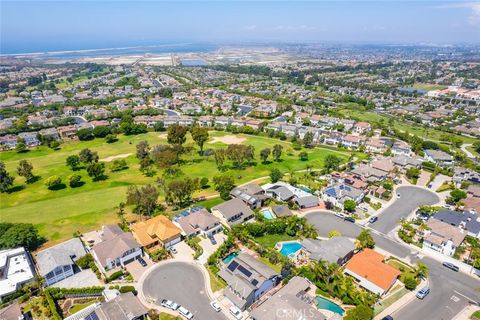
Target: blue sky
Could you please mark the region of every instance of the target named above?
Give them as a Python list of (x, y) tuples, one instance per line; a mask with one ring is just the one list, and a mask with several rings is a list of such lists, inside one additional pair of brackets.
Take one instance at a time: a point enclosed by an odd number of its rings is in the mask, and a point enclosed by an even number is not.
[(350, 43), (354, 42), (371, 43), (480, 43), (480, 2), (416, 1), (285, 1), (174, 1), (128, 1), (54, 0), (48, 1), (0, 0), (1, 53), (101, 48), (185, 42), (219, 42), (224, 43), (257, 42), (327, 42)]

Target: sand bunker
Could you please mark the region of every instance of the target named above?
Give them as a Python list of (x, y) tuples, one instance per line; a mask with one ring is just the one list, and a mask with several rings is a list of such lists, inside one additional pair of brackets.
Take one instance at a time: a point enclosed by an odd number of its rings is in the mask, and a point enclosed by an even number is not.
[(133, 154), (131, 153), (127, 153), (125, 154), (121, 154), (113, 156), (110, 156), (106, 158), (102, 159), (100, 159), (100, 161), (105, 162), (110, 162), (116, 159), (120, 159), (128, 157)]
[(233, 135), (228, 135), (220, 137), (215, 137), (208, 143), (212, 144), (218, 142), (220, 142), (226, 144), (240, 144), (246, 140), (246, 138)]

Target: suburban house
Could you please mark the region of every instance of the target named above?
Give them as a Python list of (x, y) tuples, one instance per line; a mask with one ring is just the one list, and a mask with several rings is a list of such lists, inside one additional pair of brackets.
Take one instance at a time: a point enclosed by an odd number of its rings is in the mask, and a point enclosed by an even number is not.
[(257, 306), (251, 311), (250, 315), (253, 320), (321, 320), (328, 319), (315, 307), (316, 290), (316, 286), (304, 277), (295, 276), (284, 286), (270, 297)]
[(199, 235), (211, 236), (220, 232), (224, 229), (218, 218), (214, 216), (205, 209), (202, 209), (191, 213), (185, 216), (179, 218), (174, 222), (183, 230), (183, 234), (188, 237)]
[(454, 161), (453, 156), (443, 151), (439, 150), (425, 149), (427, 150), (424, 150), (425, 155), (424, 157), (426, 161), (429, 161), (435, 163), (436, 165), (443, 166), (449, 166), (453, 165)]
[(272, 206), (271, 208), (276, 217), (282, 218), (283, 217), (288, 217), (293, 215), (292, 211), (285, 205), (274, 205), (276, 206)]
[(394, 142), (391, 148), (391, 153), (395, 155), (401, 155), (410, 156), (412, 152), (409, 144), (403, 141), (402, 141), (399, 140)]
[(318, 197), (314, 196), (310, 193), (282, 181), (277, 182), (272, 184), (266, 184), (262, 186), (262, 187), (269, 196), (279, 201), (286, 202), (293, 200), (300, 208), (309, 208), (313, 207), (318, 206), (319, 202)]
[(322, 260), (326, 261), (331, 264), (335, 263), (340, 266), (346, 263), (353, 255), (356, 248), (355, 244), (349, 238), (338, 236), (339, 237), (334, 237), (327, 240), (307, 239), (303, 239), (301, 243), (306, 256), (310, 260)]
[(294, 200), (300, 209), (303, 209), (315, 207), (319, 205), (319, 201), (318, 197), (310, 194), (309, 195), (305, 195), (300, 197), (295, 197)]
[(249, 220), (254, 217), (254, 213), (243, 201), (238, 198), (234, 198), (212, 208), (212, 213), (219, 218), (225, 224), (231, 227)]
[(405, 155), (401, 155), (401, 154), (391, 158), (391, 159), (394, 165), (403, 169), (404, 170), (406, 170), (413, 167), (418, 168), (422, 165), (423, 159), (416, 157), (410, 157)]
[(331, 203), (337, 207), (343, 207), (344, 202), (349, 199), (355, 201), (357, 204), (361, 202), (364, 197), (364, 192), (361, 190), (348, 185), (339, 183), (329, 187), (322, 192), (322, 199)]
[(82, 257), (87, 253), (80, 239), (78, 238), (74, 238), (41, 251), (35, 256), (40, 273), (45, 279), (47, 287), (75, 274), (77, 267), (76, 269), (75, 261)]
[(353, 131), (359, 134), (363, 134), (371, 130), (371, 126), (370, 123), (366, 122), (358, 122), (353, 125)]
[(432, 218), (459, 228), (466, 230), (468, 235), (480, 239), (480, 217), (478, 213), (472, 212), (467, 211), (461, 212), (442, 209), (435, 214)]
[(385, 171), (377, 169), (365, 164), (361, 164), (351, 171), (351, 172), (355, 174), (363, 177), (366, 181), (370, 182), (374, 182), (381, 181), (387, 178), (388, 174)]
[(454, 170), (454, 174), (452, 178), (453, 181), (457, 187), (461, 187), (460, 186), (463, 181), (467, 181), (476, 184), (480, 184), (480, 173), (477, 172), (471, 169), (468, 169), (460, 167), (455, 167)]
[(181, 230), (171, 221), (167, 217), (162, 215), (159, 215), (150, 219), (136, 223), (131, 226), (131, 230), (135, 239), (144, 247), (150, 249), (159, 246), (166, 248), (171, 246), (181, 241)]
[(384, 262), (385, 257), (371, 249), (367, 248), (354, 255), (346, 265), (344, 272), (356, 279), (359, 285), (376, 294), (383, 295), (393, 286), (400, 274), (398, 270)]
[(121, 294), (112, 299), (105, 302), (92, 304), (65, 319), (66, 320), (133, 320), (148, 319), (148, 310), (133, 293), (129, 292), (127, 293)]
[(263, 189), (258, 185), (254, 183), (251, 183), (246, 185), (234, 188), (230, 193), (232, 197), (241, 199), (243, 201), (250, 207), (253, 209), (261, 207), (266, 199), (268, 199), (268, 197)]
[(230, 263), (220, 270), (218, 274), (227, 284), (227, 288), (223, 289), (224, 296), (240, 309), (244, 310), (263, 295), (274, 287), (278, 283), (279, 276), (275, 271), (265, 264), (247, 253), (242, 253), (234, 258)]
[(15, 292), (24, 284), (32, 281), (35, 275), (35, 270), (29, 254), (22, 246), (14, 249), (0, 250), (0, 303), (4, 297)]
[(93, 246), (91, 250), (92, 255), (100, 268), (104, 273), (105, 271), (119, 267), (123, 267), (137, 258), (142, 256), (143, 252), (139, 243), (135, 239), (131, 233), (124, 232), (116, 225), (104, 225), (100, 233), (101, 242)]
[(292, 200), (294, 196), (293, 192), (289, 190), (286, 186), (280, 185), (274, 185), (267, 189), (266, 188), (266, 193), (270, 196), (279, 201), (286, 202)]
[(423, 247), (429, 248), (436, 251), (449, 256), (453, 256), (456, 250), (461, 244), (466, 236), (466, 232), (461, 229), (436, 219), (429, 219), (427, 223), (428, 227), (428, 230), (425, 235), (423, 241)]

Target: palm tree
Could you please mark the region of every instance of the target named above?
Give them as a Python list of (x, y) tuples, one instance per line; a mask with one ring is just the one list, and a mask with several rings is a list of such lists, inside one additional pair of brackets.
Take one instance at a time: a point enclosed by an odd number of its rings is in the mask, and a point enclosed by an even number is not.
[(420, 262), (417, 262), (417, 267), (415, 269), (415, 277), (419, 277), (421, 274), (426, 277), (427, 275), (428, 277), (428, 267), (424, 264)]

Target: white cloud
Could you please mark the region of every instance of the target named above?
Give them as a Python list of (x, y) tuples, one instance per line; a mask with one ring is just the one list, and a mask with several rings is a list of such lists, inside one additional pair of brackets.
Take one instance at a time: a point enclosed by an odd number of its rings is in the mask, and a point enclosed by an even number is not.
[(274, 30), (281, 31), (312, 31), (317, 29), (317, 28), (313, 26), (303, 25), (279, 25), (275, 27), (274, 26)]
[(468, 17), (467, 18), (468, 23), (472, 25), (476, 25), (480, 23), (480, 2), (464, 2), (462, 3), (458, 3), (448, 4), (437, 6), (434, 8), (441, 9), (455, 9), (457, 8), (470, 9), (470, 13)]
[(468, 18), (469, 23), (473, 25), (477, 25), (480, 21), (480, 3), (472, 3), (470, 9), (472, 10), (471, 14)]

